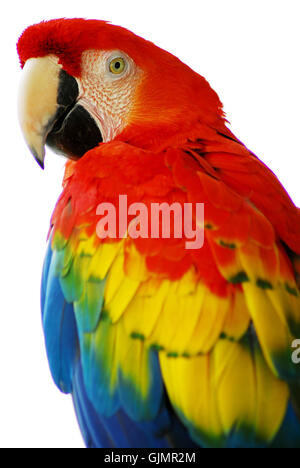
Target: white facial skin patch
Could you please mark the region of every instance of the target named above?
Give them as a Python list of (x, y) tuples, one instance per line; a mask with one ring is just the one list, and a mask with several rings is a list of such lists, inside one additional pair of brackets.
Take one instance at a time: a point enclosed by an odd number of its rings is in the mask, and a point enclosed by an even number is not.
[(128, 124), (130, 111), (134, 102), (134, 98), (137, 87), (142, 79), (143, 71), (137, 67), (131, 58), (123, 52), (118, 50), (109, 51), (89, 50), (82, 54), (81, 72), (81, 77), (77, 80), (80, 88), (79, 101), (98, 123), (104, 142), (110, 141), (123, 131), (125, 126)]

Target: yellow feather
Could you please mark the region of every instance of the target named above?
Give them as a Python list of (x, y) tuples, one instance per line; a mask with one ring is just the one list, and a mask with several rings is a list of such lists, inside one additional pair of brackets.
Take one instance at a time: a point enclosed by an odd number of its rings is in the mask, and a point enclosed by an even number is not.
[(149, 279), (149, 280), (141, 284), (134, 297), (128, 306), (124, 315), (124, 323), (128, 334), (135, 333), (139, 333), (145, 337), (149, 337), (157, 321), (160, 320), (160, 316), (163, 305), (166, 298), (170, 293), (170, 282), (165, 280), (158, 281), (155, 279)]
[(178, 289), (178, 285), (175, 281), (170, 287), (169, 292), (164, 302), (159, 318), (153, 331), (149, 339), (153, 343), (157, 343), (171, 353), (181, 354), (185, 352), (189, 352), (190, 343), (200, 314), (204, 295), (204, 286), (199, 283), (196, 290), (193, 294), (178, 294), (179, 289), (182, 293), (182, 288)]
[(272, 360), (272, 354), (279, 354), (283, 353), (290, 347), (292, 340), (286, 322), (283, 321), (281, 315), (279, 316), (265, 291), (259, 288), (251, 282), (243, 284), (247, 304), (254, 324), (257, 335), (266, 359), (270, 367), (277, 376), (277, 371)]
[(209, 351), (216, 342), (220, 335), (223, 329), (225, 320), (230, 306), (230, 302), (229, 298), (223, 298), (213, 294), (209, 289), (205, 288), (203, 303), (201, 308), (201, 312), (188, 348), (188, 353), (195, 354), (200, 352), (205, 353)]
[(133, 339), (129, 337), (124, 328), (122, 321), (117, 324), (118, 330), (117, 346), (116, 351), (119, 368), (122, 372), (123, 376), (133, 384), (143, 398), (145, 398), (149, 392), (149, 383), (150, 385), (149, 374), (148, 353), (145, 347), (145, 343), (138, 339)]
[[(290, 360), (289, 351), (293, 338), (288, 325), (287, 316), (288, 309), (285, 309), (286, 298), (283, 294), (278, 278), (279, 273), (277, 267), (272, 274), (264, 268), (261, 259), (257, 256), (250, 259), (249, 254), (255, 250), (255, 246), (247, 247), (247, 252), (240, 252), (240, 257), (245, 270), (249, 277), (249, 281), (243, 283), (243, 289), (247, 305), (260, 343), (266, 360), (273, 372), (278, 376), (278, 370), (275, 365), (274, 360), (274, 356), (282, 356), (281, 363), (285, 360), (286, 372), (290, 366)], [(299, 315), (299, 311), (295, 313)]]
[[(280, 281), (273, 290), (267, 290), (268, 297), (271, 301), (273, 306), (276, 310), (277, 314), (281, 317), (282, 321), (297, 327), (300, 332), (300, 296), (294, 295), (288, 292), (285, 285)], [(298, 291), (295, 283), (291, 285), (292, 290), (294, 290), (297, 295)]]
[(244, 334), (247, 330), (249, 326), (250, 321), (250, 317), (243, 291), (235, 290), (231, 300), (231, 304), (228, 311), (224, 325), (223, 329), (223, 333), (227, 336), (235, 340), (239, 340)]
[(252, 358), (247, 349), (238, 343), (229, 342), (227, 339), (219, 340), (212, 354), (215, 372), (214, 377), (214, 389), (217, 393), (218, 406), (223, 427), (226, 434), (229, 434), (233, 427), (238, 430), (244, 427), (249, 428), (255, 425), (256, 406), (255, 383), (255, 373)]
[(126, 275), (132, 279), (140, 282), (145, 281), (149, 278), (150, 274), (146, 266), (145, 257), (138, 252), (135, 247), (133, 243), (129, 243), (125, 244), (125, 259), (124, 270)]
[(80, 238), (78, 244), (76, 248), (76, 255), (82, 255), (91, 256), (91, 257), (95, 255), (97, 248), (95, 244), (95, 238), (94, 236), (90, 237), (86, 236), (84, 232), (80, 234)]
[(89, 269), (89, 277), (94, 277), (100, 279), (104, 279), (107, 275), (108, 271), (122, 247), (124, 241), (119, 241), (121, 242), (103, 243), (99, 244), (90, 264)]
[(262, 355), (257, 346), (256, 347), (255, 352), (256, 374), (257, 398), (257, 409), (256, 420), (257, 432), (260, 438), (267, 441), (271, 441), (276, 434), (283, 420), (286, 411), (289, 395), (288, 385), (284, 381), (277, 379), (269, 369)]
[(170, 400), (184, 423), (190, 428), (192, 433), (199, 443), (203, 442), (208, 446), (226, 446), (227, 439), (234, 431), (234, 437), (240, 445), (251, 444), (255, 441), (265, 443), (271, 441), (283, 421), (289, 395), (287, 384), (274, 376), (268, 367), (258, 346), (257, 342), (253, 342), (253, 349), (248, 344), (234, 342), (224, 339), (220, 339), (212, 351), (206, 355), (187, 358), (182, 357), (174, 358), (169, 357), (162, 350), (159, 355), (163, 378)]
[(105, 308), (114, 324), (122, 316), (128, 305), (134, 297), (140, 284), (139, 281), (133, 280), (127, 276), (123, 274), (118, 277), (116, 275), (115, 269), (113, 272), (109, 273), (104, 293)]
[(186, 358), (182, 357), (174, 358), (168, 358), (164, 352), (160, 352), (160, 361), (163, 377), (170, 400), (175, 407), (178, 413), (183, 419), (195, 432), (200, 434), (203, 438), (214, 441), (215, 446), (222, 446), (222, 428), (220, 422), (215, 395), (212, 386), (212, 372), (211, 363), (209, 355)]

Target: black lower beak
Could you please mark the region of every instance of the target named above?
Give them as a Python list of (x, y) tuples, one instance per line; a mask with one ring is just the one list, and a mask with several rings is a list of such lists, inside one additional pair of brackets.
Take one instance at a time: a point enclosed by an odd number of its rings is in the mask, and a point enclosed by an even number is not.
[(57, 101), (58, 106), (56, 114), (51, 124), (51, 128), (46, 139), (46, 144), (57, 153), (62, 154), (71, 159), (78, 159), (84, 155), (87, 151), (97, 146), (103, 141), (101, 132), (95, 120), (83, 106), (77, 102), (79, 91), (76, 79), (71, 76), (62, 69), (59, 76), (59, 83)]

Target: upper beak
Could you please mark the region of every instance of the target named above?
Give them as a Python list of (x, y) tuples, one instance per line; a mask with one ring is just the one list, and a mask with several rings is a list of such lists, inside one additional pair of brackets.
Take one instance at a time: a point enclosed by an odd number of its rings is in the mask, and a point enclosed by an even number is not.
[(78, 97), (78, 86), (76, 80), (65, 72), (52, 55), (40, 58), (34, 58), (27, 60), (23, 68), (21, 81), (19, 89), (18, 106), (19, 120), (26, 142), (29, 148), (39, 165), (44, 169), (45, 147), (46, 140), (55, 123), (66, 111), (73, 107)]
[(40, 58), (34, 58), (27, 60), (23, 69), (19, 93), (19, 120), (26, 142), (39, 165), (44, 169), (45, 143), (56, 152), (63, 154), (72, 159), (77, 159), (81, 157), (88, 151), (102, 142), (102, 135), (99, 123), (90, 111), (89, 107), (79, 95), (79, 81), (70, 75), (59, 65), (58, 60), (54, 55)]

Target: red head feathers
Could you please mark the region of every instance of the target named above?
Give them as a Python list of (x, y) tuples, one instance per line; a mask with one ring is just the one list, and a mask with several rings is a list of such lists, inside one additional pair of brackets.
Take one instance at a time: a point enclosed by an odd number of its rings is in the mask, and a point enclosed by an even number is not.
[[(145, 73), (145, 78), (137, 96), (135, 100), (134, 118), (136, 125), (144, 127), (142, 131), (143, 137), (151, 141), (154, 135), (156, 124), (161, 137), (188, 131), (197, 122), (201, 122), (225, 131), (221, 102), (206, 80), (196, 73), (174, 56), (156, 46), (152, 43), (119, 26), (112, 25), (104, 21), (77, 19), (59, 19), (44, 22), (31, 26), (25, 30), (20, 38), (17, 46), (22, 67), (28, 58), (41, 57), (51, 54), (57, 55), (63, 67), (71, 76), (80, 77), (81, 73), (81, 54), (88, 49), (109, 50), (118, 49), (128, 54)], [(146, 130), (150, 122), (152, 129)]]

